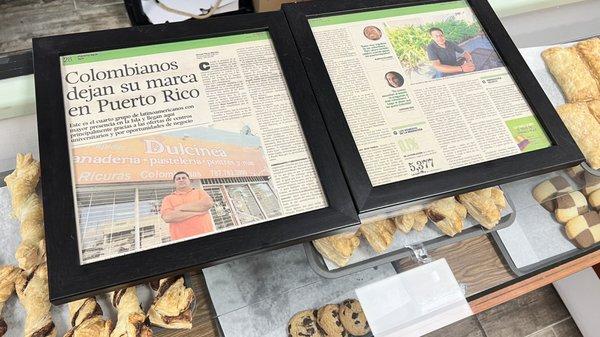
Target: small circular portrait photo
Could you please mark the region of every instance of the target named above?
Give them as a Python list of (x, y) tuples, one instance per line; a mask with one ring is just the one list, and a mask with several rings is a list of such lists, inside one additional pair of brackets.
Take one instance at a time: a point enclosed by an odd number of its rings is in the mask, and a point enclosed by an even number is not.
[(367, 26), (363, 29), (363, 33), (366, 38), (370, 40), (375, 41), (379, 40), (382, 36), (382, 33), (380, 29), (374, 26)]
[(389, 86), (393, 88), (398, 88), (402, 87), (404, 83), (404, 79), (402, 75), (397, 72), (393, 71), (392, 71), (385, 73), (385, 78)]

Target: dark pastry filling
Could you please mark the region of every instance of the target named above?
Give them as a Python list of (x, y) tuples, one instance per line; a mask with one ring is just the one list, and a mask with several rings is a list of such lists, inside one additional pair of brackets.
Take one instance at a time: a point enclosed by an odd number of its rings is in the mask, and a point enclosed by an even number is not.
[(7, 325), (4, 319), (0, 318), (0, 336), (3, 336), (7, 331)]
[(76, 322), (81, 310), (86, 306), (89, 301), (93, 301), (95, 302), (95, 306), (93, 311), (86, 316), (82, 321), (82, 322), (92, 317), (97, 316), (102, 316), (103, 312), (101, 308), (98, 303), (93, 299), (88, 297), (78, 309), (73, 316), (72, 321), (71, 319), (71, 324), (74, 328), (76, 326)]
[(23, 284), (22, 291), (20, 292), (24, 292), (27, 287), (29, 283), (33, 277), (39, 266), (39, 265), (35, 267), (27, 277), (25, 283)]
[(155, 280), (155, 281), (150, 282), (150, 284), (149, 284), (152, 290), (156, 291), (158, 290), (160, 281), (159, 280)]
[(160, 286), (158, 290), (157, 297), (160, 297), (180, 278), (177, 276), (173, 277), (170, 277), (165, 280)]
[(166, 324), (170, 324), (174, 321), (184, 321), (189, 322), (193, 319), (192, 318), (191, 310), (187, 310), (176, 316), (163, 316), (162, 319)]
[(427, 214), (433, 222), (437, 222), (441, 221), (445, 219), (445, 216), (441, 214), (434, 211), (428, 211)]
[(113, 297), (113, 301), (112, 301), (114, 306), (116, 307), (119, 305), (120, 301), (126, 290), (127, 289), (122, 289), (114, 292)]
[(31, 337), (46, 337), (50, 335), (54, 331), (55, 327), (54, 323), (51, 321), (43, 327), (31, 335)]

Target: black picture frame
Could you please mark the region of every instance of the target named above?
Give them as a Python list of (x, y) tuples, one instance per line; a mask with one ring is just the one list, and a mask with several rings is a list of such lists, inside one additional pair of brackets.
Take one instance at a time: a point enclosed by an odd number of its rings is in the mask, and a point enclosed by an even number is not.
[(287, 18), (323, 116), (361, 218), (376, 214), (384, 210), (435, 198), (445, 197), (521, 179), (577, 165), (583, 161), (584, 157), (570, 135), (490, 5), (484, 0), (466, 0), (478, 19), (485, 32), (541, 124), (553, 145), (547, 148), (401, 181), (373, 187), (353, 138), (326, 67), (310, 27), (308, 20), (313, 18), (394, 8), (450, 2), (455, 0), (358, 0), (350, 2), (317, 0), (290, 4), (284, 4), (282, 8)]
[[(50, 298), (52, 303), (59, 304), (88, 296), (185, 272), (194, 268), (207, 266), (249, 254), (281, 247), (315, 238), (358, 223), (358, 217), (343, 175), (295, 46), (289, 27), (282, 12), (271, 12), (209, 19), (205, 21), (188, 21), (180, 23), (119, 29), (33, 39), (35, 83), (41, 166)], [(254, 32), (268, 30), (278, 57), (327, 202), (328, 207), (186, 241), (83, 265), (80, 264), (67, 134), (59, 60), (60, 56), (129, 47)]]

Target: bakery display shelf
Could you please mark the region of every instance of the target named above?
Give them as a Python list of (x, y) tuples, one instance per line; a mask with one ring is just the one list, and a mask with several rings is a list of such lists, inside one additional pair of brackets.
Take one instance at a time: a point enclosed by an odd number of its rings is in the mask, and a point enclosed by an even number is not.
[(592, 252), (600, 248), (600, 242), (584, 249), (576, 248), (566, 252), (547, 258), (535, 263), (522, 267), (517, 267), (502, 239), (499, 234), (494, 232), (491, 235), (494, 242), (498, 248), (504, 260), (512, 272), (516, 275), (520, 277), (541, 269), (547, 269), (551, 266), (555, 266)]
[(587, 172), (595, 176), (600, 177), (600, 170), (594, 169), (590, 166), (589, 165), (587, 162), (583, 162), (581, 165), (582, 168)]
[(319, 275), (326, 278), (337, 278), (353, 274), (359, 271), (375, 267), (383, 264), (392, 262), (413, 255), (413, 247), (422, 246), (428, 250), (437, 248), (487, 234), (494, 233), (498, 230), (509, 227), (516, 220), (516, 209), (509, 195), (505, 193), (505, 197), (509, 206), (513, 210), (508, 214), (504, 215), (497, 226), (492, 229), (486, 229), (478, 224), (464, 230), (452, 238), (442, 234), (438, 237), (419, 243), (409, 246), (372, 257), (362, 261), (351, 264), (332, 270), (328, 268), (324, 257), (319, 253), (311, 242), (303, 243), (310, 267)]

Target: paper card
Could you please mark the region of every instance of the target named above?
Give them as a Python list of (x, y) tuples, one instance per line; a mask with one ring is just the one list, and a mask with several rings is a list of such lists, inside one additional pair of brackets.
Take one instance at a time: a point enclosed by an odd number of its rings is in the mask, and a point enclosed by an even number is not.
[(356, 293), (364, 311), (374, 336), (378, 337), (409, 336), (421, 336), (472, 315), (471, 309), (462, 291), (445, 259), (441, 259), (357, 289)]

